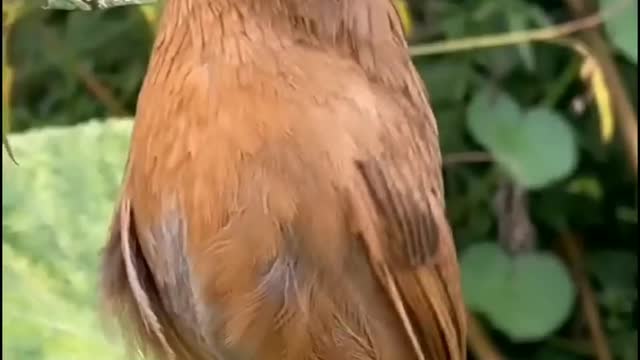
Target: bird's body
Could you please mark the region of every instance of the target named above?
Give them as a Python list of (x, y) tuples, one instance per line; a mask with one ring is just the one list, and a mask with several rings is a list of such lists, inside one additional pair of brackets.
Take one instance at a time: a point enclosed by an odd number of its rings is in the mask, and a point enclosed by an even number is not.
[(411, 63), (391, 0), (168, 0), (140, 98), (123, 187), (106, 250), (103, 271), (104, 299), (108, 309), (133, 328), (134, 343), (160, 359), (195, 360), (465, 360), (465, 321), (454, 245), (444, 211), (437, 129), (421, 83)]

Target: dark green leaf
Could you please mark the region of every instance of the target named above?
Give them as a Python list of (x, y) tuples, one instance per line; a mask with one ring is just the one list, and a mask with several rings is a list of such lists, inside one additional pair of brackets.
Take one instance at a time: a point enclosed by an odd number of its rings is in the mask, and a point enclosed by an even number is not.
[[(632, 61), (637, 64), (638, 60), (638, 4), (637, 0), (628, 1), (629, 5), (625, 10), (619, 12), (605, 22), (605, 28), (615, 46)], [(620, 0), (600, 0), (600, 7), (604, 9), (610, 8), (613, 6), (620, 5)]]
[(638, 260), (636, 255), (627, 252), (611, 250), (602, 250), (592, 253), (589, 257), (589, 267), (592, 273), (596, 278), (601, 286), (636, 289), (636, 280), (638, 273)]

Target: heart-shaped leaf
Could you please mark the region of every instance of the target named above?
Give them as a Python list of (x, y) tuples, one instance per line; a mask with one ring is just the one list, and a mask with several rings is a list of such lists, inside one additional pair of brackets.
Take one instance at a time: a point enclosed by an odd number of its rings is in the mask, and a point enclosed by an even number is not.
[(542, 188), (569, 175), (574, 169), (577, 163), (577, 154), (574, 134), (572, 130), (560, 115), (547, 108), (537, 108), (525, 113), (507, 94), (486, 90), (478, 92), (471, 102), (467, 110), (468, 127), (471, 134), (478, 142), (489, 150), (499, 164), (506, 169), (517, 182), (531, 189)]
[(496, 293), (502, 292), (504, 285), (508, 280), (508, 274), (510, 270), (511, 261), (505, 252), (501, 251), (494, 243), (482, 242), (470, 247), (466, 250), (462, 259), (462, 284), (464, 291), (465, 301), (470, 308), (475, 309), (482, 309), (487, 304), (492, 303)]
[(466, 250), (461, 258), (463, 286), (466, 301), (469, 308), (486, 316), (493, 326), (506, 334), (515, 342), (535, 341), (547, 336), (556, 330), (564, 323), (570, 314), (574, 303), (575, 290), (565, 267), (554, 255), (546, 253), (534, 253), (522, 255), (511, 258), (496, 243), (477, 243)]

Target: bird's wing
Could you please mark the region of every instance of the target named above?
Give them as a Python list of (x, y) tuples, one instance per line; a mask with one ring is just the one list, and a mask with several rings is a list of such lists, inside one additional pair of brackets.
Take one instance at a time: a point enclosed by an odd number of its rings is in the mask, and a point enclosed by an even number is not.
[(382, 138), (384, 152), (356, 162), (359, 185), (353, 192), (360, 223), (359, 230), (368, 251), (370, 263), (394, 307), (415, 350), (418, 359), (425, 360), (438, 359), (465, 360), (466, 337), (465, 313), (460, 290), (457, 263), (451, 230), (445, 215), (437, 135), (435, 131), (429, 132), (423, 123), (397, 120), (388, 122)]

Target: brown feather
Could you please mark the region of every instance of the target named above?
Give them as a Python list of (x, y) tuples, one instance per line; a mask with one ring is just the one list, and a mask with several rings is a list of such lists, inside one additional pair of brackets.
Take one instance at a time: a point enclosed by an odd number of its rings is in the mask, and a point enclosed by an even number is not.
[(445, 217), (437, 129), (421, 82), (410, 61), (398, 18), (390, 0), (168, 0), (138, 105), (128, 165), (103, 264), (103, 297), (107, 312), (121, 318), (137, 350), (161, 360), (281, 360), (372, 360), (465, 359), (465, 328), (456, 257), (451, 233)]

